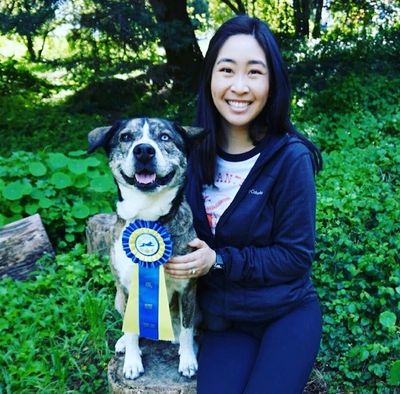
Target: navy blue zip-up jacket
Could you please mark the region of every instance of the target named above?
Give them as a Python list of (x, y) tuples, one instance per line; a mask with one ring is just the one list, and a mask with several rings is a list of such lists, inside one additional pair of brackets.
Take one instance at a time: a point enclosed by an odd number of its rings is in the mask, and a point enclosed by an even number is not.
[(198, 290), (199, 303), (202, 310), (210, 314), (234, 321), (264, 321), (279, 317), (298, 305), (317, 296), (310, 279), (311, 269), (314, 254), (316, 201), (313, 162), (308, 148), (297, 137), (286, 134), (281, 136), (268, 136), (256, 147), (261, 150), (260, 155), (232, 202), (223, 214), (217, 224), (214, 237), (209, 227), (202, 197), (202, 186), (194, 175), (195, 171), (189, 171), (187, 198), (193, 212), (194, 226), (198, 236), (221, 255), (224, 263), (224, 270), (212, 270), (200, 279)]

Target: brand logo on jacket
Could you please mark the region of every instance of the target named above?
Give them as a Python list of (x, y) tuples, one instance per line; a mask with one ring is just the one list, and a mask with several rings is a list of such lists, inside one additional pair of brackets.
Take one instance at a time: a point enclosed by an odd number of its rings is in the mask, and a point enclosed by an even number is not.
[(249, 189), (249, 194), (255, 195), (259, 196), (264, 194), (264, 192), (260, 190), (251, 189), (250, 191)]

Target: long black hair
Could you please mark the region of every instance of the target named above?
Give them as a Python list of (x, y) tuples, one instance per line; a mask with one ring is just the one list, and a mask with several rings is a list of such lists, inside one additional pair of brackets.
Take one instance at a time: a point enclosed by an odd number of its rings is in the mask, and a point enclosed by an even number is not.
[(220, 116), (213, 102), (211, 94), (211, 80), (213, 68), (220, 50), (227, 39), (232, 36), (240, 34), (246, 34), (254, 37), (265, 53), (270, 77), (269, 97), (265, 106), (258, 116), (252, 122), (250, 126), (250, 137), (255, 145), (268, 133), (283, 134), (287, 133), (297, 135), (307, 146), (312, 154), (316, 172), (322, 168), (322, 157), (316, 146), (303, 135), (297, 131), (290, 120), (290, 111), (291, 91), (285, 65), (275, 38), (266, 23), (258, 19), (243, 14), (230, 19), (220, 26), (210, 41), (203, 65), (202, 75), (199, 88), (196, 125), (209, 130), (209, 134), (195, 153), (196, 169), (203, 184), (213, 184), (216, 160), (217, 144), (217, 134), (220, 128)]

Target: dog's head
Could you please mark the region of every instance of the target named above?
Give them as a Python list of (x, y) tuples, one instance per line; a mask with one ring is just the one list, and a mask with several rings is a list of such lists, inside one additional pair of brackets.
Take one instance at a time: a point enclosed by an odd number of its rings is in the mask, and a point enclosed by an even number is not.
[(152, 192), (167, 188), (175, 187), (181, 184), (186, 170), (189, 151), (200, 141), (206, 133), (204, 129), (195, 127), (183, 127), (167, 120), (156, 118), (137, 118), (115, 122), (114, 126), (100, 127), (93, 130), (88, 134), (89, 146), (88, 152), (91, 153), (101, 146), (105, 149), (109, 159), (109, 163), (114, 177), (118, 184), (128, 187), (133, 187), (144, 192)]

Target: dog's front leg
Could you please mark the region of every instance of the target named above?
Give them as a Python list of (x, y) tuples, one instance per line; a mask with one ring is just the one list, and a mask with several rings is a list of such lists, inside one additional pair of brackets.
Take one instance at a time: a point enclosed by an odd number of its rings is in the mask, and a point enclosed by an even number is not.
[(194, 325), (195, 305), (196, 287), (193, 281), (185, 289), (179, 298), (179, 304), (181, 323), (179, 339), (179, 352), (180, 358), (179, 367), (179, 371), (183, 376), (190, 377), (194, 376), (196, 374), (198, 366), (197, 360), (194, 348)]
[(125, 357), (124, 362), (123, 371), (125, 378), (130, 379), (136, 379), (140, 374), (144, 372), (141, 356), (141, 352), (139, 346), (139, 338), (137, 334), (131, 333), (125, 333), (123, 338), (125, 343)]

